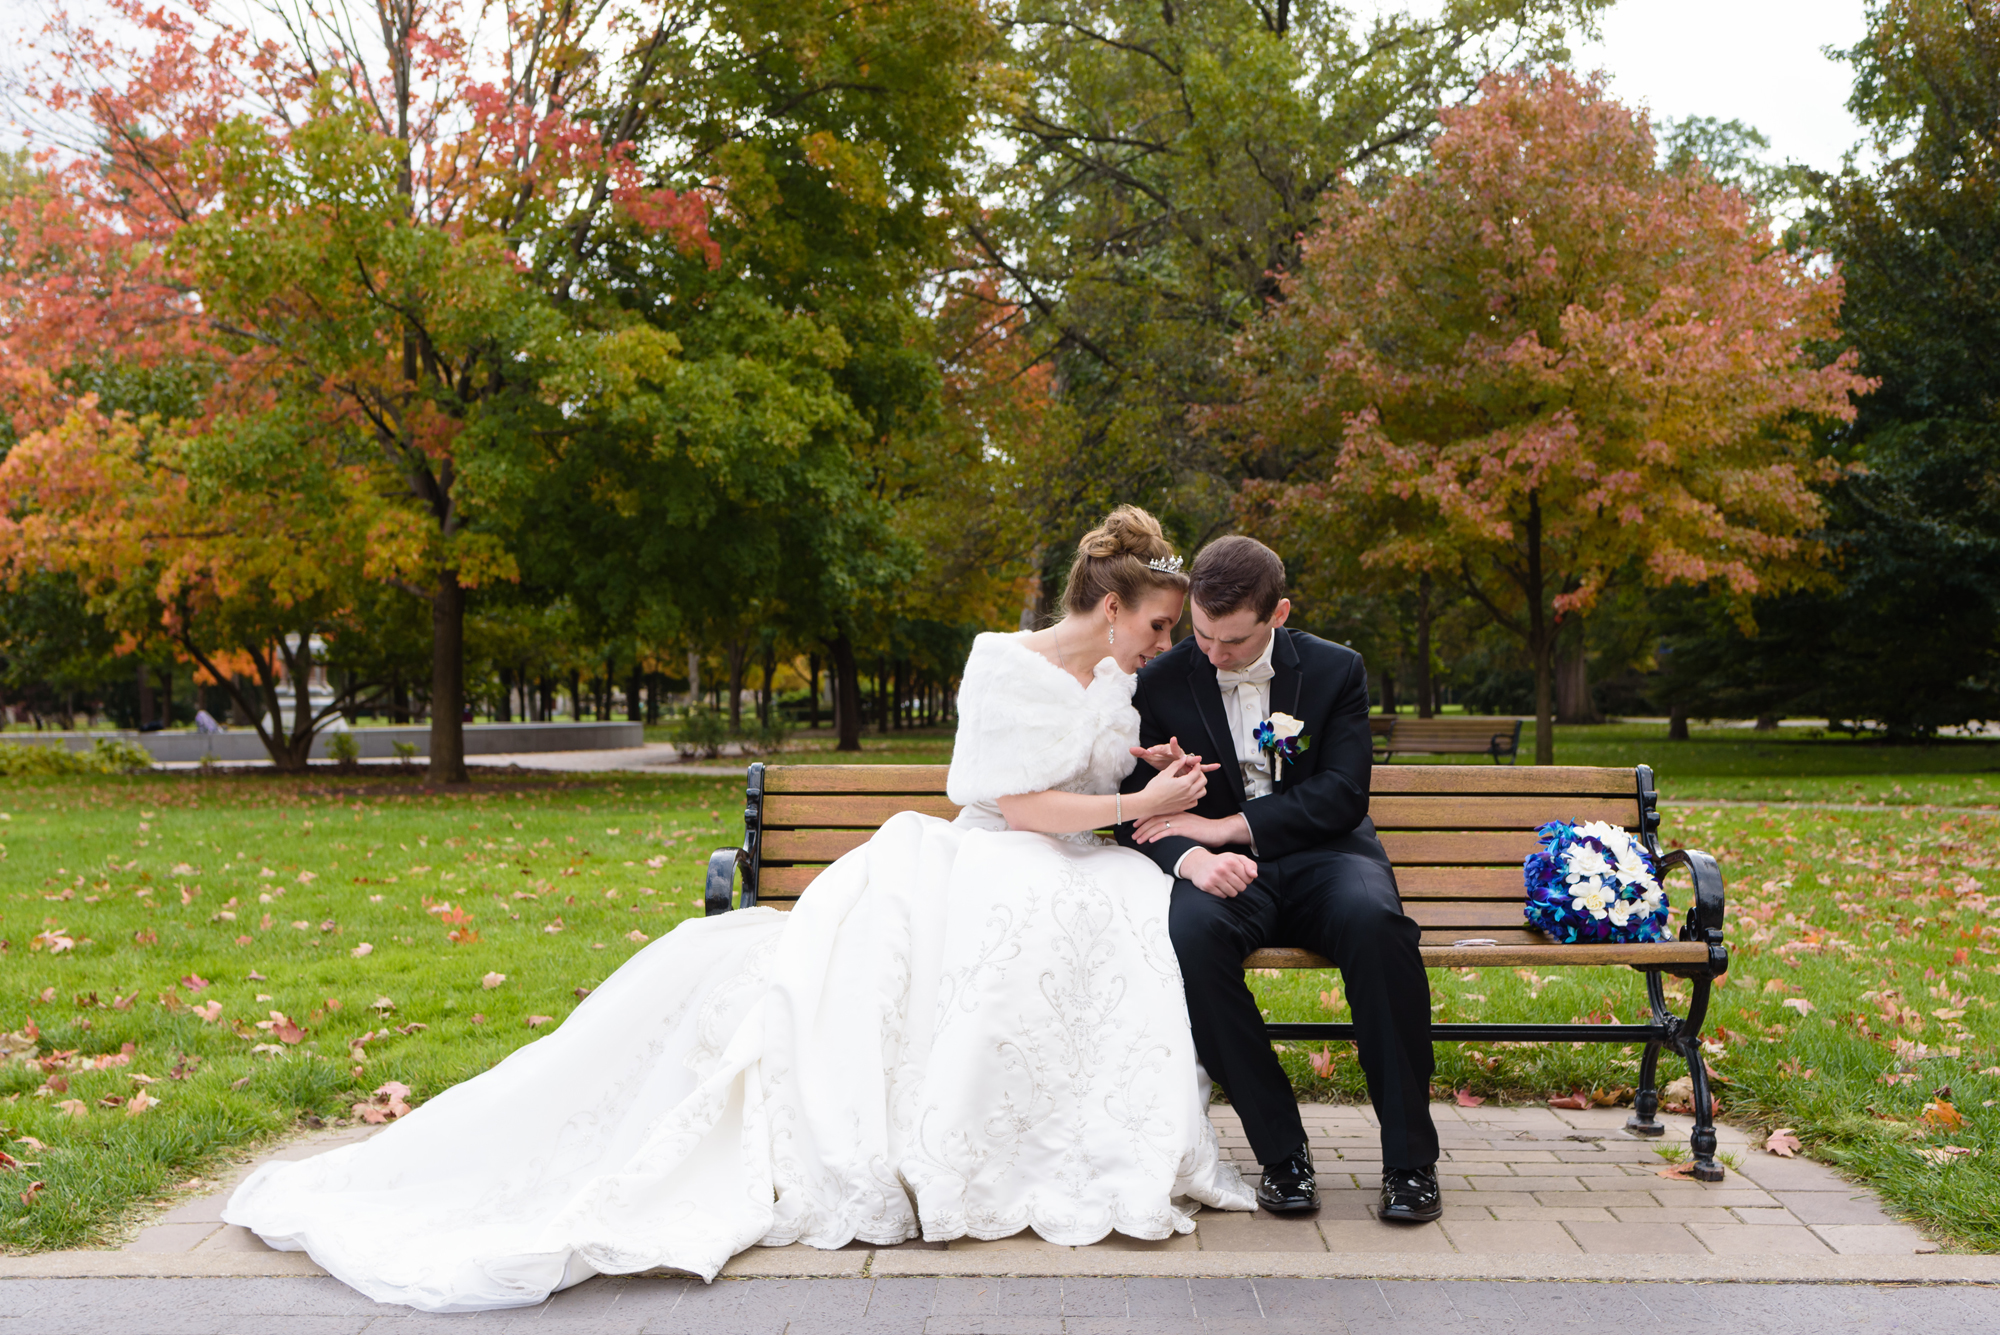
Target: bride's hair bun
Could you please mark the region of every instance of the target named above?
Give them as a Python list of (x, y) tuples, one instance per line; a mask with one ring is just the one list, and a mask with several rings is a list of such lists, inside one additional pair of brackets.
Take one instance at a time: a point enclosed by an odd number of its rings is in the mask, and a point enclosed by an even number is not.
[(1069, 613), (1086, 614), (1112, 592), (1128, 607), (1135, 604), (1154, 588), (1187, 589), (1187, 577), (1177, 570), (1158, 570), (1149, 563), (1175, 556), (1157, 519), (1142, 509), (1127, 505), (1118, 507), (1080, 540), (1067, 582), (1063, 602)]
[(1146, 561), (1172, 555), (1159, 523), (1153, 516), (1138, 507), (1127, 505), (1118, 507), (1097, 527), (1084, 536), (1078, 546), (1079, 555), (1095, 558), (1108, 558), (1129, 554)]

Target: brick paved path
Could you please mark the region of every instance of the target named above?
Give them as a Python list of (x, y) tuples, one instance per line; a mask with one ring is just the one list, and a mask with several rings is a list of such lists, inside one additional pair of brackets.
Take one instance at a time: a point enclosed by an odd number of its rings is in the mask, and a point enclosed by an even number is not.
[[(1374, 1217), (1381, 1165), (1373, 1116), (1365, 1107), (1302, 1104), (1320, 1175), (1324, 1207), (1314, 1219), (1281, 1219), (1262, 1213), (1203, 1212), (1197, 1232), (1154, 1244), (1113, 1237), (1092, 1248), (1056, 1248), (1029, 1233), (996, 1242), (962, 1241), (948, 1244), (952, 1253), (1274, 1253), (1555, 1256), (1591, 1253), (1743, 1257), (1907, 1256), (1937, 1250), (1920, 1232), (1891, 1218), (1868, 1191), (1809, 1161), (1771, 1157), (1733, 1127), (1720, 1127), (1723, 1151), (1739, 1163), (1719, 1185), (1660, 1177), (1659, 1147), (1686, 1144), (1687, 1118), (1664, 1117), (1670, 1128), (1663, 1141), (1638, 1140), (1624, 1135), (1625, 1109), (1562, 1111), (1530, 1107), (1434, 1107), (1446, 1156), (1439, 1166), (1447, 1210), (1441, 1223), (1414, 1228), (1382, 1226)], [(128, 1243), (125, 1250), (152, 1253), (268, 1253), (252, 1235), (220, 1224), (221, 1192), (178, 1208)], [(1212, 1112), (1225, 1148), (1248, 1176), (1257, 1171), (1233, 1109), (1218, 1105)], [(364, 1131), (304, 1141), (281, 1154), (301, 1158)], [(767, 1251), (746, 1256), (745, 1269), (783, 1269), (784, 1258)], [(937, 1244), (878, 1249), (884, 1253), (935, 1250)], [(816, 1252), (801, 1263), (824, 1262)]]

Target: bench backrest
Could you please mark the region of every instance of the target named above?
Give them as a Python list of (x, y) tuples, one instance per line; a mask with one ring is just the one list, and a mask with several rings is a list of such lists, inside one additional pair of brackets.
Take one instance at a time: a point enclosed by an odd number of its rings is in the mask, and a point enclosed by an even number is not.
[[(1523, 926), (1522, 860), (1536, 848), (1535, 828), (1551, 820), (1606, 820), (1651, 840), (1658, 824), (1651, 769), (1578, 767), (1493, 768), (1463, 765), (1375, 765), (1370, 813), (1396, 871), (1405, 909), (1419, 922), (1426, 945), (1480, 937), (1502, 944), (1530, 944), (1546, 940)], [(860, 844), (889, 816), (908, 809), (951, 819), (960, 809), (943, 794), (947, 766), (752, 766), (747, 816), (758, 903), (786, 909), (830, 861)]]

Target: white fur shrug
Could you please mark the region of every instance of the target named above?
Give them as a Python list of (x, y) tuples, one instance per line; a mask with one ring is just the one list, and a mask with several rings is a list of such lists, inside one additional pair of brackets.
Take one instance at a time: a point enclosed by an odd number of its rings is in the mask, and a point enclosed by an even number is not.
[(1137, 761), (1128, 751), (1138, 741), (1139, 717), (1131, 702), (1137, 678), (1120, 670), (1109, 656), (1098, 663), (1088, 688), (1022, 643), (1021, 634), (984, 633), (975, 638), (958, 695), (959, 723), (946, 794), (961, 806), (990, 809), (1000, 797), (1052, 790), (1099, 794), (1113, 793)]

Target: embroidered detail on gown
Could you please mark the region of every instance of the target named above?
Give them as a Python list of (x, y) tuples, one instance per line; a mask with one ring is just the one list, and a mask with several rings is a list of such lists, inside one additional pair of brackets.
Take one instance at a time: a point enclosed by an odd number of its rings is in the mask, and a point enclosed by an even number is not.
[(1090, 837), (1009, 833), (994, 800), (1030, 790), (1112, 791), (1134, 762), (1133, 680), (1105, 659), (1087, 689), (1006, 634), (977, 638), (961, 686), (961, 719), (947, 791), (966, 808), (955, 822), (903, 812), (823, 873), (789, 914), (760, 907), (686, 922), (632, 957), (553, 1031), (366, 1140), (303, 1161), (266, 1163), (235, 1191), (223, 1215), (283, 1250), (301, 1250), (369, 1298), (442, 1312), (526, 1305), (591, 1275), (670, 1267), (710, 1278), (748, 1246), (1004, 1237), (1029, 1227), (1056, 1244), (1091, 1244), (1113, 1231), (1149, 1240), (1192, 1231), (1197, 1206), (1252, 1210), (1252, 1193), (1218, 1151), (1165, 922), (1170, 883), (1147, 858)]

